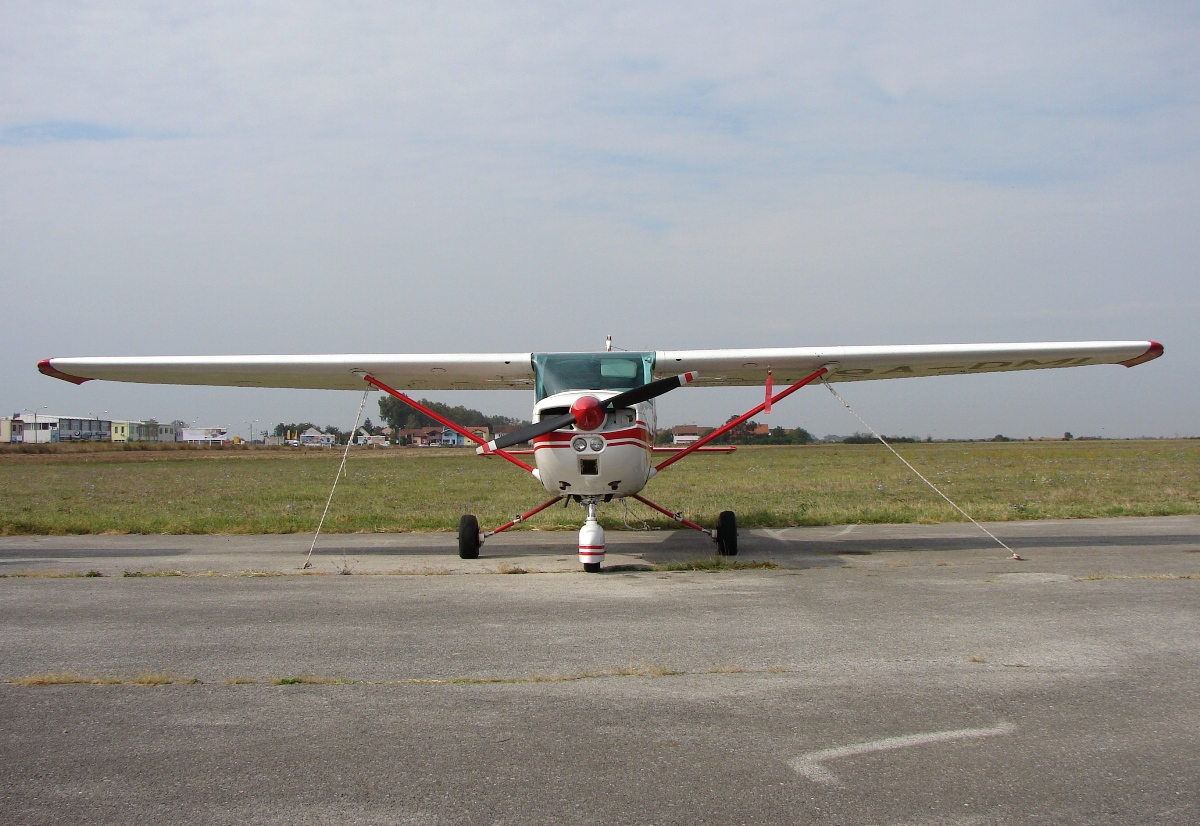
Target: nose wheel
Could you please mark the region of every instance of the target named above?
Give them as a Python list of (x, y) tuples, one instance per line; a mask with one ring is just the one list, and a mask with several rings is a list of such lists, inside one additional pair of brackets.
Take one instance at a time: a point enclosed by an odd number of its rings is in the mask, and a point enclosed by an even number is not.
[(604, 531), (597, 519), (597, 504), (594, 498), (586, 502), (588, 510), (587, 518), (579, 534), (579, 556), (585, 572), (592, 573), (599, 573), (605, 553), (605, 538)]

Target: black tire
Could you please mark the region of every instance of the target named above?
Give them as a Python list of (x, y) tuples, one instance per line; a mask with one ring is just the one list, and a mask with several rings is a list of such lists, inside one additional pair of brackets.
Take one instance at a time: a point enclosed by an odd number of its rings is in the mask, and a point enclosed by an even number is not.
[(719, 513), (717, 529), (717, 542), (718, 554), (722, 556), (736, 556), (738, 552), (738, 542), (736, 516), (731, 510)]
[(592, 573), (599, 573), (601, 569), (601, 563), (597, 562), (592, 562), (590, 563), (583, 563), (583, 567), (585, 572)]
[(463, 559), (478, 559), (480, 546), (480, 535), (478, 521), (476, 517), (470, 514), (461, 516), (458, 535), (459, 556)]

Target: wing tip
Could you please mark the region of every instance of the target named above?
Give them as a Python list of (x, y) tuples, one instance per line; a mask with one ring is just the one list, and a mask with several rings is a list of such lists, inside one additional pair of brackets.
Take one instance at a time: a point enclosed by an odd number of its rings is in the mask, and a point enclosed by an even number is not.
[(38, 371), (44, 375), (78, 385), (91, 380), (90, 378), (84, 378), (65, 373), (53, 367), (51, 363), (51, 359), (47, 358), (39, 361), (38, 366)]
[(1134, 358), (1121, 362), (1122, 366), (1132, 367), (1155, 359), (1163, 355), (1164, 351), (1163, 345), (1155, 341), (1150, 341), (1148, 349), (1142, 354)]

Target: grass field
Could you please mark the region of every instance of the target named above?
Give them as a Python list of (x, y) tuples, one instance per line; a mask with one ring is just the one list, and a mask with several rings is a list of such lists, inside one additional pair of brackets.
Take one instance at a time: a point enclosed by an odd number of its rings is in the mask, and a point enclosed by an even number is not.
[[(0, 453), (0, 535), (116, 533), (285, 533), (314, 531), (340, 458), (340, 451), (262, 449), (244, 450), (71, 451), (47, 454)], [(1191, 514), (1200, 512), (1200, 440), (907, 444), (900, 452), (979, 520)], [(745, 527), (837, 524), (958, 521), (962, 518), (879, 445), (744, 447), (732, 454), (702, 454), (688, 459), (652, 480), (644, 495), (707, 526), (721, 509), (734, 510)], [(470, 449), (353, 450), (324, 529), (329, 532), (387, 532), (455, 530), (461, 513), (475, 513), (484, 527), (498, 524), (548, 498), (540, 484), (500, 460), (476, 457)], [(540, 514), (521, 527), (534, 529), (579, 528), (579, 508), (557, 506)], [(629, 526), (671, 527), (675, 524), (633, 501)], [(623, 528), (623, 507), (617, 501), (600, 509), (606, 528)]]

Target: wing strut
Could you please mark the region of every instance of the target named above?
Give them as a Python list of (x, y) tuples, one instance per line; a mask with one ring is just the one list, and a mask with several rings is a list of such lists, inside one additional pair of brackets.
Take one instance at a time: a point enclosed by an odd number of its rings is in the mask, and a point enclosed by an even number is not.
[(802, 387), (818, 379), (828, 372), (827, 366), (820, 369), (797, 382), (773, 397), (768, 396), (765, 401), (743, 415), (718, 428), (696, 442), (665, 460), (653, 469), (656, 473), (694, 452), (698, 450), (703, 446), (743, 423), (766, 409), (772, 404), (781, 400)]
[(660, 506), (638, 494), (634, 494), (632, 498), (684, 525), (688, 527), (712, 537), (713, 531), (705, 528), (683, 517), (681, 513), (674, 513)]
[[(373, 377), (366, 373), (359, 373), (364, 381), (385, 392), (418, 411), (480, 445), (487, 446), (487, 441), (475, 434)], [(526, 471), (532, 473), (533, 467), (502, 450), (492, 450), (488, 451), (505, 459)]]

